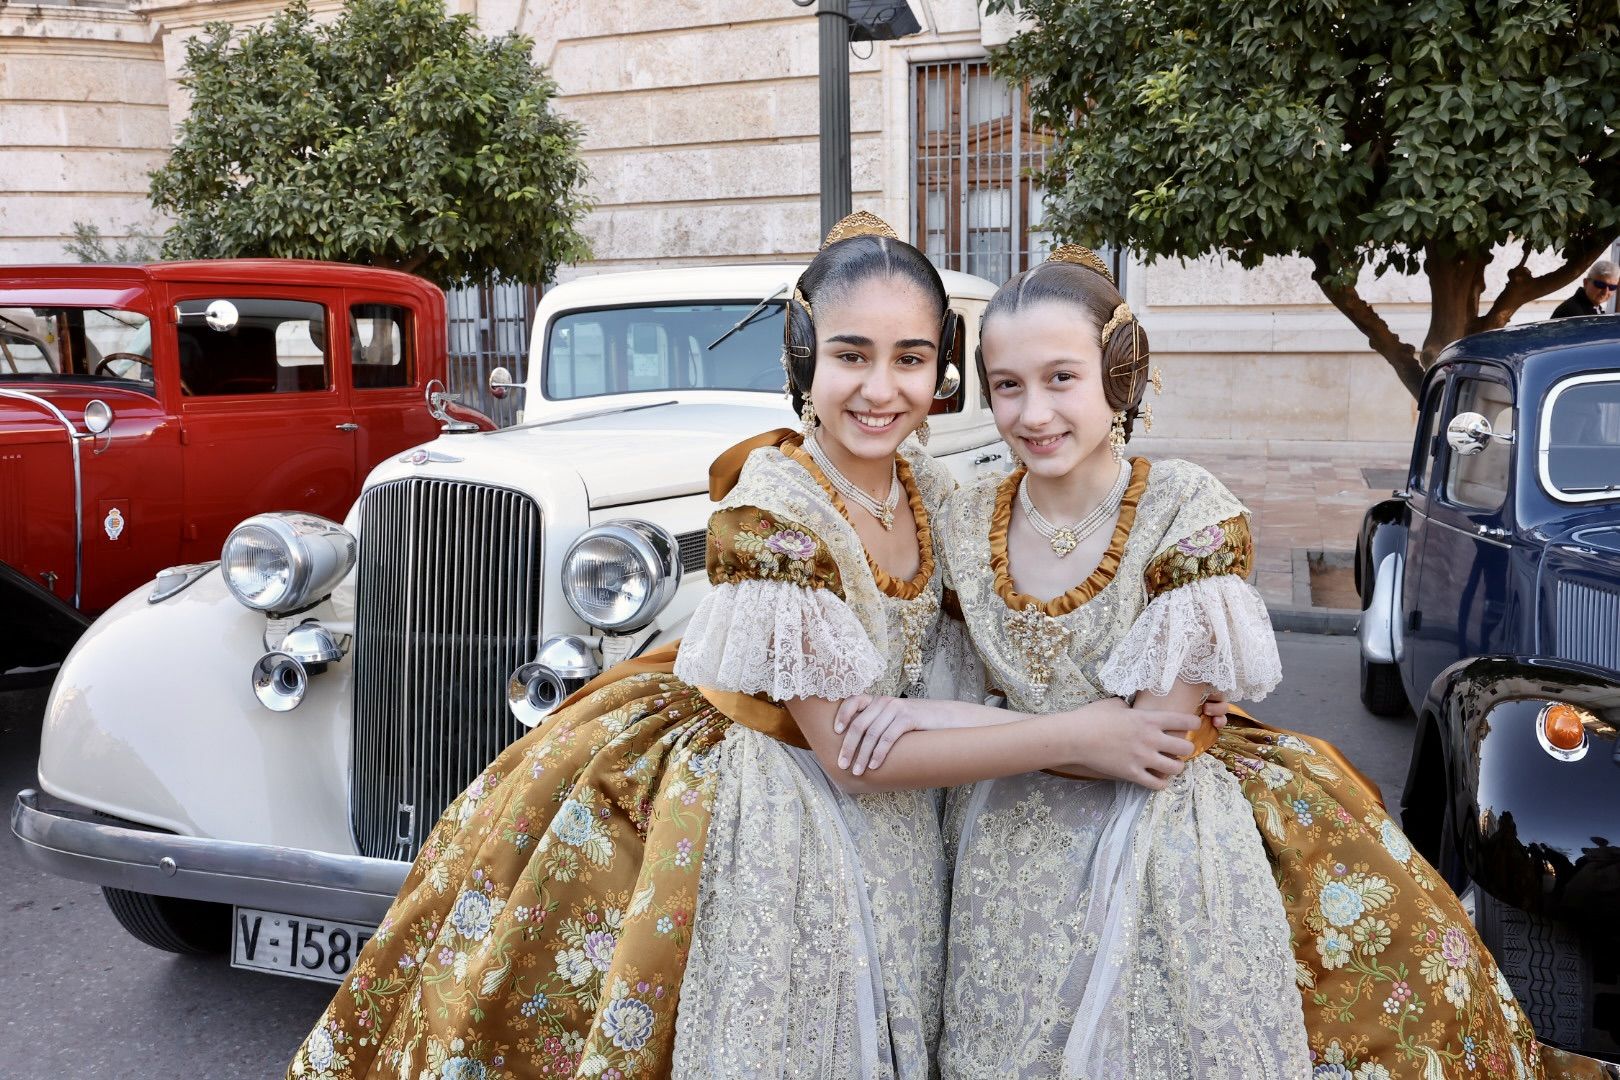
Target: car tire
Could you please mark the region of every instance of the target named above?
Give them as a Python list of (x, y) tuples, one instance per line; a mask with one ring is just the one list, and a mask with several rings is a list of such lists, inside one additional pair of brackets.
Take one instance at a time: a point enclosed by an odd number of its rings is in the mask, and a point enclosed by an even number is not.
[(208, 902), (152, 895), (107, 887), (103, 891), (107, 905), (123, 929), (145, 944), (161, 950), (183, 954), (207, 954), (224, 952), (230, 945), (230, 906)]
[(1378, 717), (1395, 717), (1406, 715), (1408, 705), (1397, 665), (1370, 661), (1364, 654), (1359, 656), (1360, 668), (1360, 698), (1367, 710)]
[(1577, 934), (1564, 924), (1521, 910), (1503, 902), (1475, 886), (1475, 921), (1480, 937), (1493, 956), (1540, 1039), (1563, 1048), (1578, 1049), (1586, 1044), (1590, 1028), (1591, 978), (1590, 960)]

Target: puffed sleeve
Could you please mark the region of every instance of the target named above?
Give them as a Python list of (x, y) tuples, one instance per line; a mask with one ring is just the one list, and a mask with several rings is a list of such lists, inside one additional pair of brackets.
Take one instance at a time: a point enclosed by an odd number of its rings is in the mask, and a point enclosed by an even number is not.
[(707, 536), (707, 568), (712, 587), (691, 618), (675, 664), (675, 675), (689, 684), (748, 694), (763, 694), (778, 701), (799, 697), (841, 699), (863, 692), (883, 673), (883, 664), (856, 614), (845, 601), (840, 571), (826, 544), (808, 528), (756, 507), (736, 505), (711, 515)]
[(1173, 538), (1154, 555), (1143, 574), (1149, 603), (1098, 673), (1108, 693), (1126, 697), (1141, 690), (1167, 695), (1177, 681), (1207, 684), (1235, 699), (1260, 700), (1281, 681), (1281, 666), (1267, 610), (1258, 592), (1245, 580), (1253, 562), (1253, 543), (1246, 512), (1191, 529), (1172, 527)]

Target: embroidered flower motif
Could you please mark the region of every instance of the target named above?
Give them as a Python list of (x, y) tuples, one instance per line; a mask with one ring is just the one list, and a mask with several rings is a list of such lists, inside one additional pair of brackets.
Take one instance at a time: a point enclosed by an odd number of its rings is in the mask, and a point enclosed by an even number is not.
[(450, 926), (464, 938), (474, 942), (483, 940), (490, 933), (495, 907), (490, 898), (481, 891), (468, 889), (460, 894), (449, 917)]
[(1226, 541), (1225, 531), (1218, 525), (1210, 525), (1176, 542), (1176, 549), (1184, 554), (1198, 558), (1204, 558), (1218, 552)]
[(319, 1071), (325, 1071), (333, 1064), (335, 1057), (335, 1048), (330, 1034), (324, 1026), (314, 1029), (305, 1047), (305, 1054), (308, 1064)]
[(582, 949), (565, 949), (556, 954), (556, 971), (558, 976), (575, 986), (582, 986), (591, 979), (595, 968)]
[(1312, 825), (1314, 818), (1311, 812), (1309, 803), (1303, 799), (1295, 799), (1291, 805), (1298, 822), (1302, 827), (1308, 827)]
[(808, 561), (816, 552), (816, 542), (814, 538), (796, 530), (783, 529), (774, 533), (765, 539), (765, 547), (799, 561)]
[(1325, 1063), (1315, 1067), (1312, 1073), (1313, 1080), (1354, 1080), (1353, 1073), (1341, 1063)]
[(1448, 973), (1442, 993), (1445, 999), (1454, 1006), (1460, 1009), (1466, 1007), (1471, 997), (1471, 988), (1470, 981), (1466, 972), (1459, 969), (1453, 969)]
[(1387, 1068), (1382, 1065), (1371, 1063), (1367, 1063), (1358, 1067), (1354, 1074), (1355, 1080), (1391, 1080), (1391, 1074)]
[(598, 971), (606, 972), (611, 964), (612, 957), (617, 945), (617, 936), (609, 931), (595, 931), (585, 935), (583, 949), (585, 957)]
[(1472, 958), (1472, 948), (1467, 934), (1454, 926), (1445, 930), (1441, 942), (1441, 953), (1448, 966), (1454, 969), (1458, 969), (1466, 967)]
[(439, 1073), (441, 1080), (487, 1080), (489, 1073), (485, 1066), (475, 1059), (466, 1057), (455, 1057), (446, 1061)]
[(1319, 907), (1323, 915), (1332, 926), (1341, 927), (1353, 925), (1365, 911), (1365, 902), (1360, 892), (1343, 881), (1331, 881), (1324, 886), (1319, 901)]
[(656, 926), (656, 931), (660, 934), (667, 934), (671, 932), (673, 928), (673, 924), (669, 916), (665, 915), (660, 917), (657, 921)]
[(1391, 821), (1386, 819), (1379, 827), (1380, 841), (1387, 852), (1398, 862), (1403, 864), (1409, 861), (1412, 851), (1409, 841), (1398, 827)]
[(1323, 961), (1324, 967), (1331, 970), (1344, 966), (1350, 959), (1352, 946), (1349, 937), (1339, 931), (1328, 929), (1318, 936), (1316, 948)]
[(677, 842), (674, 860), (677, 867), (684, 867), (690, 864), (693, 848), (693, 841), (689, 838), (683, 838)]
[(645, 1003), (630, 997), (622, 997), (607, 1003), (602, 1014), (602, 1030), (617, 1048), (627, 1051), (638, 1051), (645, 1045), (653, 1032), (655, 1017), (653, 1010)]
[(594, 825), (594, 816), (588, 807), (573, 799), (568, 799), (563, 804), (553, 820), (551, 828), (559, 840), (574, 847), (582, 847), (590, 841)]

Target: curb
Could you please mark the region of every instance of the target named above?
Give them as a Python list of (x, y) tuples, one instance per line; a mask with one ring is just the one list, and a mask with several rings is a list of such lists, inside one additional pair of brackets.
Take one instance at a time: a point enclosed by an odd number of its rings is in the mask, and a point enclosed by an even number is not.
[(1275, 631), (1345, 636), (1356, 634), (1361, 612), (1351, 609), (1285, 606), (1270, 606), (1271, 623)]

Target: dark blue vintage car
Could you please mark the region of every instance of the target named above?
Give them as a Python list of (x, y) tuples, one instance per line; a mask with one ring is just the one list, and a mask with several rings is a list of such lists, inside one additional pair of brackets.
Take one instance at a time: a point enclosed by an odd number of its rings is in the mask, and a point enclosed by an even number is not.
[(1620, 1061), (1620, 563), (1620, 317), (1600, 316), (1509, 328), (1469, 337), (1450, 346), (1426, 377), (1407, 487), (1368, 511), (1358, 543), (1356, 575), (1364, 609), (1360, 627), (1361, 697), (1379, 715), (1416, 714), (1417, 730), (1401, 815), (1415, 844), (1473, 904), (1478, 928), (1545, 1041)]

